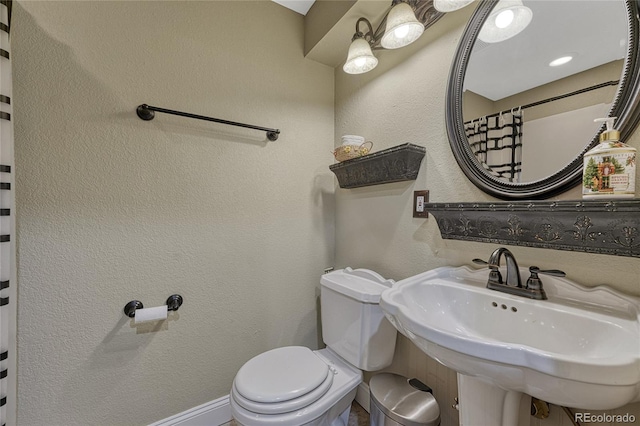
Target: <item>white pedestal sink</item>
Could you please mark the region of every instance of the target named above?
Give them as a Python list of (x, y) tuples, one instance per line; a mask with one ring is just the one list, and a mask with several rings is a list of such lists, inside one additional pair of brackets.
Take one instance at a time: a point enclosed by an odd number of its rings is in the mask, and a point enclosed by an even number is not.
[[(522, 393), (562, 406), (603, 410), (616, 408), (640, 399), (640, 299), (628, 296), (604, 286), (586, 288), (563, 278), (542, 277), (548, 300), (534, 300), (487, 289), (488, 269), (473, 270), (467, 267), (442, 267), (400, 281), (382, 294), (381, 306), (390, 322), (424, 352), (446, 366), (458, 372), (461, 425), (472, 425), (468, 420), (491, 414), (491, 425), (517, 425), (520, 398)], [(528, 276), (527, 268), (519, 268), (524, 282)]]

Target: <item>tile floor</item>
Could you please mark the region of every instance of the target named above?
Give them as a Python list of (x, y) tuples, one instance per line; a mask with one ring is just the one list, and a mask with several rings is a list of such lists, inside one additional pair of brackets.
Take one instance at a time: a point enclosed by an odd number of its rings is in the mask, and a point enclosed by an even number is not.
[(349, 417), (348, 426), (369, 426), (370, 423), (369, 418), (369, 414), (364, 408), (354, 401), (352, 404), (352, 408)]
[[(348, 426), (369, 426), (369, 413), (356, 402), (355, 401), (352, 403), (352, 407), (349, 418)], [(230, 422), (226, 423), (220, 426), (237, 426), (237, 423), (233, 420)]]

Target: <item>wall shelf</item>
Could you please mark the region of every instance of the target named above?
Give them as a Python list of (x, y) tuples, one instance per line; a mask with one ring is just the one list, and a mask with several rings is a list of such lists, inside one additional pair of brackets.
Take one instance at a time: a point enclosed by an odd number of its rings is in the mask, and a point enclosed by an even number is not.
[(353, 188), (401, 181), (416, 180), (422, 160), (426, 152), (425, 147), (408, 143), (332, 165), (328, 168), (336, 175), (341, 188)]
[(452, 239), (573, 251), (634, 257), (640, 257), (640, 199), (624, 200), (531, 201), (522, 201), (487, 203), (426, 203), (425, 210), (435, 215), (443, 239)]

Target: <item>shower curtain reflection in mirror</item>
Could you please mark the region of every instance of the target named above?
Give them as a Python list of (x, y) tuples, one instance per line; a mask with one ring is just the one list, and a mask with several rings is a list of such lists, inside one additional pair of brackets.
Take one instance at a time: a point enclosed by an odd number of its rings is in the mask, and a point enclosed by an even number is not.
[(523, 119), (523, 111), (519, 109), (508, 112), (503, 112), (496, 116), (485, 116), (465, 123), (465, 132), (472, 151), (483, 168), (492, 176), (510, 182), (517, 183), (521, 181), (522, 161)]
[(594, 119), (608, 116), (612, 104), (602, 103), (528, 121), (524, 120), (524, 110), (520, 108), (494, 115), (481, 117), (465, 123), (465, 130), (471, 149), (478, 161), (489, 174), (506, 182), (518, 183), (538, 181), (564, 168), (575, 158), (576, 152), (582, 152), (587, 146), (600, 127), (601, 123), (594, 123)]

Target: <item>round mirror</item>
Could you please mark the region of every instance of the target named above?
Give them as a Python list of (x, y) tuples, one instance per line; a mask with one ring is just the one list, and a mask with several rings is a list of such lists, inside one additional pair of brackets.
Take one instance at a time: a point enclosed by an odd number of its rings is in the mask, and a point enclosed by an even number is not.
[(453, 61), (447, 92), (447, 133), (455, 157), (467, 177), (483, 191), (502, 199), (535, 199), (546, 198), (578, 184), (581, 179), (583, 154), (597, 144), (602, 125), (592, 120), (603, 117), (618, 117), (616, 126), (621, 132), (623, 140), (631, 134), (640, 117), (638, 109), (638, 1), (612, 0), (558, 0), (552, 1), (530, 0), (481, 1), (464, 32)]

